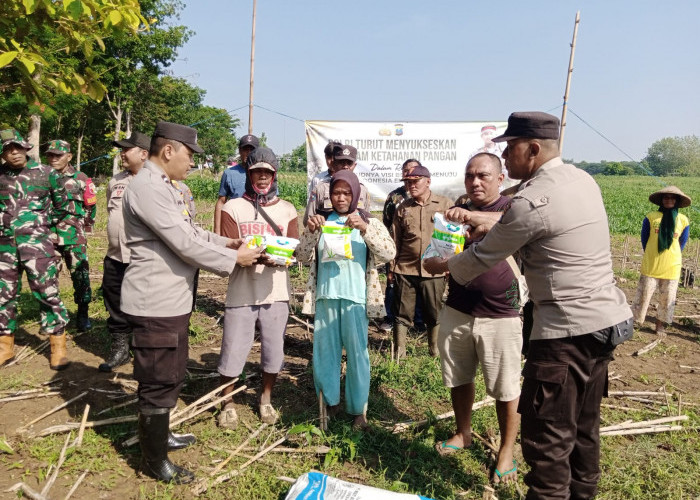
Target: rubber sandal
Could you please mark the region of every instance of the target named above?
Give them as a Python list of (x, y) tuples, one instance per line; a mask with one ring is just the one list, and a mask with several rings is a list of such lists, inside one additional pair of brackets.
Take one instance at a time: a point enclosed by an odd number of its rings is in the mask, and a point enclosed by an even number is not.
[(494, 469), (494, 473), (499, 479), (499, 483), (496, 484), (508, 484), (508, 482), (504, 482), (501, 480), (503, 477), (513, 473), (517, 473), (517, 462), (514, 458), (512, 461), (514, 467), (504, 472), (500, 472), (495, 466)]
[(278, 413), (271, 404), (260, 404), (259, 409), (261, 420), (264, 424), (273, 425), (278, 421), (279, 417)]
[(234, 406), (233, 403), (228, 403), (222, 410), (218, 417), (218, 421), (219, 427), (226, 429), (233, 430), (237, 427), (239, 419)]
[(447, 444), (447, 440), (434, 444), (434, 448), (440, 456), (445, 456), (453, 454), (466, 448), (464, 448), (453, 445)]

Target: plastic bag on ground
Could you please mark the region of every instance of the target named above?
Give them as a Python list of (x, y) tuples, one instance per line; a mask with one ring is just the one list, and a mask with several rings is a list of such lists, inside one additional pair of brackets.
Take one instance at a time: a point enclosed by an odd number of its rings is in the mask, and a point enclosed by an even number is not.
[(349, 482), (328, 476), (318, 472), (309, 472), (300, 476), (292, 486), (286, 496), (284, 500), (432, 500), (427, 497), (413, 494), (399, 493)]

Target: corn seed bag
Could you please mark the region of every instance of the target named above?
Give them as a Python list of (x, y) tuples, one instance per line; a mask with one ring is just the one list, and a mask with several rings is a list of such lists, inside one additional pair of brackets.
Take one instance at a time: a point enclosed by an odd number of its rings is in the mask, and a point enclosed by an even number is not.
[(438, 256), (444, 258), (448, 258), (462, 252), (464, 248), (465, 238), (465, 225), (449, 222), (445, 219), (443, 214), (437, 213), (434, 216), (434, 228), (431, 240), (422, 257), (422, 259)]
[(267, 235), (263, 237), (263, 243), (265, 247), (265, 252), (275, 264), (282, 266), (288, 266), (297, 261), (293, 256), (294, 251), (299, 243), (297, 239), (278, 236), (273, 236)]
[(353, 259), (351, 243), (351, 236), (352, 228), (343, 225), (330, 222), (322, 226), (321, 230), (324, 243), (321, 258), (321, 262), (341, 261), (347, 259)]

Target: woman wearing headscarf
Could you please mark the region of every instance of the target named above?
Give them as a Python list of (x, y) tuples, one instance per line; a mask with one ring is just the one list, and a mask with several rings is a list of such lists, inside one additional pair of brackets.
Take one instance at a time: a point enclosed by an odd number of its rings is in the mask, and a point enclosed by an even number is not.
[[(347, 412), (354, 417), (353, 428), (364, 429), (367, 425), (366, 414), (369, 391), (370, 371), (368, 348), (368, 317), (384, 318), (385, 312), (376, 266), (387, 262), (395, 256), (395, 245), (385, 226), (366, 211), (357, 209), (360, 192), (360, 184), (355, 174), (346, 169), (334, 174), (331, 180), (330, 195), (333, 210), (327, 218), (319, 214), (310, 217), (296, 253), (301, 261), (313, 261), (303, 307), (304, 314), (315, 314), (313, 353), (313, 369), (316, 392), (323, 394), (322, 405), (327, 405), (330, 415), (336, 412), (340, 402), (341, 350), (346, 350), (347, 362), (345, 385), (345, 401)], [(351, 228), (349, 239), (352, 258), (331, 258), (331, 233), (340, 227)]]
[[(226, 298), (222, 346), (218, 369), (222, 385), (241, 374), (252, 346), (256, 329), (260, 331), (261, 347), (262, 391), (260, 396), (259, 411), (263, 423), (274, 424), (279, 415), (271, 403), (271, 394), (278, 373), (282, 367), (284, 338), (289, 311), (289, 279), (286, 267), (275, 265), (268, 260), (262, 260), (256, 265), (246, 268), (236, 268), (230, 277)], [(278, 164), (275, 154), (269, 148), (259, 147), (251, 152), (245, 163), (246, 173), (245, 193), (242, 198), (229, 200), (222, 208), (221, 233), (227, 237), (244, 238), (248, 236), (280, 236), (298, 239), (297, 213), (294, 205), (277, 197), (277, 172)], [(219, 415), (219, 426), (231, 429), (236, 427), (238, 420), (233, 401), (228, 400)], [(224, 389), (225, 395), (233, 390), (232, 385)]]
[(644, 250), (640, 279), (633, 307), (634, 319), (639, 325), (644, 322), (650, 300), (658, 283), (660, 295), (658, 311), (655, 325), (657, 334), (665, 336), (665, 325), (672, 322), (678, 283), (680, 277), (682, 264), (682, 251), (688, 241), (689, 233), (689, 219), (684, 215), (679, 213), (677, 209), (691, 206), (691, 199), (675, 186), (668, 186), (650, 195), (649, 199), (653, 204), (658, 205), (658, 209), (647, 214), (642, 225), (641, 239)]

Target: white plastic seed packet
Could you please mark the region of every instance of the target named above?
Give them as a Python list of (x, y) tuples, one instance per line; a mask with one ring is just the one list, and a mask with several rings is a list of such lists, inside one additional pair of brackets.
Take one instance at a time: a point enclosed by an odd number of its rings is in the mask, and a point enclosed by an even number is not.
[(434, 228), (431, 240), (422, 257), (424, 259), (435, 257), (449, 258), (460, 253), (464, 250), (466, 228), (464, 225), (447, 221), (443, 214), (437, 213), (434, 216)]
[(264, 237), (260, 235), (247, 235), (243, 241), (246, 247), (250, 249), (254, 249), (259, 247), (264, 246)]
[(332, 222), (328, 222), (321, 227), (323, 242), (322, 249), (321, 262), (327, 262), (340, 261), (353, 258), (351, 242), (351, 236), (352, 228), (344, 225)]
[(286, 496), (284, 500), (432, 500), (427, 497), (414, 494), (398, 493), (345, 481), (317, 472), (309, 472), (300, 476), (292, 486)]
[(296, 262), (296, 260), (293, 256), (294, 251), (299, 244), (299, 240), (292, 238), (277, 236), (266, 235), (262, 237), (266, 255), (276, 264), (282, 266), (288, 266)]

